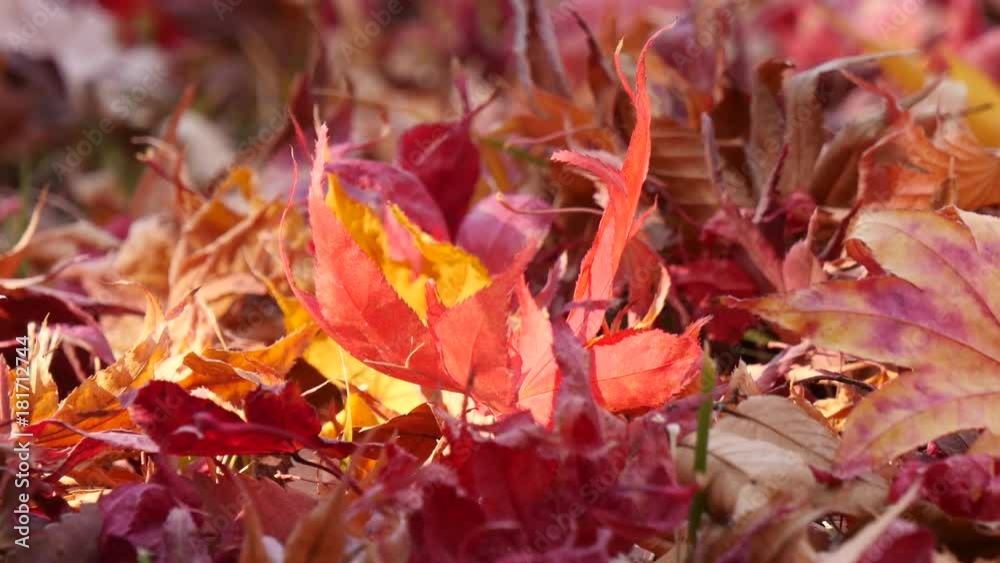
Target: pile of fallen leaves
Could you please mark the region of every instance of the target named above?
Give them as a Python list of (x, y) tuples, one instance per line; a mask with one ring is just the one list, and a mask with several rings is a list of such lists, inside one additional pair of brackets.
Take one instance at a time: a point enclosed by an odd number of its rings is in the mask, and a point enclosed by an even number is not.
[[(988, 2), (658, 2), (430, 2), (138, 1), (58, 5), (31, 35), (32, 2), (12, 2), (15, 34), (28, 47), (3, 54), (3, 156), (20, 188), (0, 192), (6, 246), (0, 249), (0, 553), (17, 562), (167, 563), (446, 562), (954, 562), (1000, 558), (1000, 75), (995, 6)], [(151, 61), (167, 65), (150, 80), (124, 71)], [(83, 43), (118, 71), (83, 65)], [(256, 120), (261, 126), (238, 146), (229, 140)], [(97, 22), (78, 34), (64, 18)], [(104, 25), (113, 35), (80, 38)]]

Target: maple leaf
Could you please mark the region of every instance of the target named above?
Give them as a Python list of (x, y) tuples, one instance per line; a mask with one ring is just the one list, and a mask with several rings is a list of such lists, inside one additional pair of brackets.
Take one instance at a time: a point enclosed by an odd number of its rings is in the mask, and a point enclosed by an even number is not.
[(350, 159), (345, 158), (326, 164), (326, 170), (336, 176), (343, 186), (347, 196), (356, 201), (375, 204), (386, 210), (390, 202), (398, 205), (411, 220), (438, 240), (449, 240), (449, 228), (440, 207), (419, 178), (411, 172), (386, 163), (374, 161)]
[[(505, 282), (493, 281), (476, 258), (453, 246), (438, 241), (407, 223), (404, 214), (393, 212), (414, 237), (414, 245), (429, 267), (411, 289), (397, 290), (401, 283), (415, 283), (402, 277), (414, 273), (399, 265), (392, 274), (381, 263), (392, 263), (383, 241), (381, 223), (368, 208), (341, 193), (335, 176), (326, 175), (325, 156), (327, 151), (326, 126), (319, 127), (308, 200), (315, 250), (315, 297), (301, 290), (295, 283), (287, 253), (281, 245), (283, 265), (296, 296), (329, 336), (350, 354), (388, 375), (434, 389), (461, 392), (471, 391), (472, 397), (501, 412), (511, 409), (514, 395), (505, 353), (500, 354), (506, 341), (506, 304), (517, 272), (510, 272)], [(440, 293), (426, 281), (433, 275), (443, 282)], [(325, 183), (330, 186), (330, 193), (325, 199), (321, 191)], [(488, 373), (478, 369), (488, 365)]]
[(950, 516), (986, 521), (1000, 520), (1000, 476), (997, 472), (998, 458), (980, 454), (954, 456), (927, 464), (917, 461), (908, 462), (900, 471), (892, 485), (891, 494), (894, 499), (900, 497), (913, 486), (917, 485), (923, 497), (936, 505)]
[[(591, 391), (601, 406), (614, 412), (657, 407), (674, 398), (692, 393), (702, 355), (698, 336), (706, 321), (702, 320), (691, 324), (682, 335), (673, 335), (657, 329), (629, 328), (596, 340), (586, 350), (594, 365), (588, 374)], [(541, 423), (550, 423), (560, 377), (554, 355), (552, 324), (537, 305), (526, 288), (522, 286), (516, 291), (520, 305), (520, 327), (511, 342), (511, 353), (518, 371), (516, 377), (517, 405), (530, 411)]]
[[(318, 330), (318, 326), (298, 300), (281, 294), (274, 287), (270, 289), (283, 313), (286, 330), (290, 335), (305, 331), (315, 334), (300, 357), (333, 384), (348, 390), (347, 407), (338, 416), (338, 422), (345, 425), (359, 426), (358, 420), (384, 421), (390, 415), (408, 412), (427, 401), (419, 386), (409, 382), (387, 376), (349, 354), (327, 335)], [(249, 380), (243, 380), (242, 386), (253, 385)], [(352, 420), (346, 420), (349, 413)], [(218, 395), (220, 390), (213, 389)], [(363, 393), (355, 392), (364, 389)]]
[(214, 349), (203, 350), (200, 354), (190, 353), (184, 356), (183, 364), (192, 371), (179, 383), (187, 389), (205, 388), (217, 397), (232, 404), (239, 404), (243, 398), (261, 384), (275, 386), (283, 383), (285, 377), (315, 338), (319, 328), (312, 323), (289, 333), (269, 346), (260, 349), (246, 350), (238, 352)]
[(355, 240), (351, 233), (326, 205), (321, 191), (324, 180), (324, 156), (326, 152), (326, 127), (321, 125), (317, 133), (316, 153), (311, 175), (308, 199), (316, 263), (315, 283), (316, 295), (307, 294), (295, 284), (285, 247), (281, 245), (282, 257), (289, 282), (297, 298), (330, 336), (356, 357), (385, 364), (382, 369), (385, 373), (423, 385), (433, 386), (439, 383), (432, 374), (437, 371), (437, 359), (427, 333), (417, 313), (400, 298), (378, 265)]
[(398, 142), (397, 159), (401, 167), (417, 176), (434, 199), (445, 218), (450, 232), (456, 234), (465, 217), (473, 197), (480, 172), (480, 154), (470, 135), (471, 121), (491, 100), (470, 111), (465, 90), (460, 89), (467, 112), (460, 120), (449, 122), (423, 123), (409, 129), (401, 135)]
[(735, 304), (810, 339), (817, 344), (866, 358), (912, 368), (861, 402), (850, 415), (844, 430), (844, 440), (838, 452), (836, 470), (843, 475), (856, 474), (947, 433), (968, 428), (985, 427), (995, 432), (1000, 426), (1000, 412), (994, 407), (1000, 395), (1000, 296), (997, 292), (1000, 260), (1000, 219), (949, 208), (939, 212), (901, 211), (869, 211), (861, 214), (850, 227), (846, 248), (850, 255), (867, 267), (872, 277), (856, 281), (834, 281), (794, 292)]
[(635, 217), (643, 185), (648, 170), (651, 151), (650, 129), (651, 117), (649, 94), (646, 88), (646, 74), (645, 57), (655, 38), (655, 34), (645, 44), (638, 58), (634, 92), (621, 71), (620, 52), (616, 54), (616, 66), (622, 85), (630, 97), (636, 112), (636, 122), (621, 170), (591, 156), (568, 151), (559, 151), (552, 155), (553, 161), (564, 162), (591, 174), (605, 184), (609, 193), (608, 204), (602, 217), (593, 244), (584, 257), (573, 298), (586, 306), (571, 311), (567, 322), (581, 340), (589, 341), (597, 334), (603, 320), (604, 308), (597, 303), (611, 299), (616, 274), (628, 241), (635, 233)]
[[(677, 485), (673, 469), (668, 436), (644, 421), (630, 425), (599, 407), (591, 393), (589, 380), (594, 360), (564, 322), (554, 328), (553, 351), (560, 374), (551, 430), (540, 426), (525, 413), (514, 414), (491, 426), (479, 427), (446, 416), (443, 430), (451, 447), (440, 463), (454, 472), (456, 479), (429, 471), (423, 475), (425, 495), (421, 511), (414, 515), (411, 530), (420, 554), (432, 561), (490, 560), (498, 548), (513, 556), (546, 553), (552, 561), (574, 560), (605, 561), (611, 554), (623, 552), (629, 543), (672, 530), (682, 524), (695, 488)], [(559, 517), (575, 505), (572, 521), (563, 526)], [(506, 521), (505, 529), (495, 529), (489, 522)], [(445, 518), (458, 513), (460, 518)]]
[[(292, 296), (284, 294), (270, 282), (266, 282), (269, 292), (275, 300), (282, 313), (287, 336), (283, 341), (304, 331), (313, 334), (300, 357), (332, 383), (348, 391), (346, 408), (338, 415), (338, 422), (343, 425), (358, 426), (360, 420), (383, 422), (392, 416), (407, 412), (425, 403), (426, 399), (419, 385), (389, 376), (380, 372), (351, 355), (321, 330), (302, 303)], [(240, 384), (243, 388), (254, 383), (245, 379)], [(213, 389), (218, 395), (220, 390)]]
[[(165, 334), (152, 334), (141, 341), (113, 364), (90, 377), (73, 390), (59, 405), (56, 411), (31, 427), (37, 438), (37, 443), (49, 447), (64, 447), (74, 445), (82, 439), (79, 431), (96, 432), (105, 430), (134, 428), (119, 398), (122, 393), (129, 389), (137, 389), (152, 380), (156, 366), (168, 355), (169, 339)], [(61, 424), (52, 424), (57, 421)]]
[(210, 456), (233, 454), (292, 453), (306, 447), (327, 452), (339, 458), (353, 451), (352, 445), (320, 438), (321, 425), (315, 411), (301, 396), (297, 386), (292, 383), (285, 384), (279, 391), (259, 389), (248, 395), (244, 404), (246, 422), (234, 412), (227, 410), (207, 399), (192, 396), (177, 384), (161, 381), (155, 381), (146, 385), (127, 401), (132, 420), (152, 438), (166, 454)]

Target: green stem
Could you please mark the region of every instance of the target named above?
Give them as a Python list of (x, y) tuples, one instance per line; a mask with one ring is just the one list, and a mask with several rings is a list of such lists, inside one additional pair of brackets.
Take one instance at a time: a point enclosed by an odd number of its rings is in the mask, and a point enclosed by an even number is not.
[(516, 147), (511, 147), (505, 146), (504, 142), (498, 139), (487, 137), (482, 138), (488, 144), (518, 159), (537, 166), (546, 167), (549, 165), (549, 160), (544, 158), (537, 157), (527, 150)]
[[(696, 432), (696, 440), (694, 464), (694, 473), (696, 481), (700, 483), (700, 479), (706, 472), (707, 466), (709, 430), (713, 409), (713, 401), (710, 395), (716, 384), (716, 371), (715, 366), (710, 357), (706, 346), (703, 352), (703, 359), (701, 373), (701, 389), (703, 396), (698, 412), (698, 424)], [(707, 493), (703, 488), (699, 488), (692, 501), (689, 518), (688, 539), (692, 555), (697, 544), (697, 536), (707, 501)]]
[(30, 199), (33, 181), (32, 178), (32, 165), (30, 157), (25, 157), (20, 160), (18, 178), (18, 189), (22, 204), (22, 208), (15, 222), (15, 228), (12, 235), (14, 241), (18, 240), (23, 230), (27, 228), (32, 213), (34, 209), (33, 203)]
[(759, 346), (766, 346), (771, 341), (775, 339), (766, 333), (758, 329), (749, 329), (744, 333), (743, 338), (745, 340)]

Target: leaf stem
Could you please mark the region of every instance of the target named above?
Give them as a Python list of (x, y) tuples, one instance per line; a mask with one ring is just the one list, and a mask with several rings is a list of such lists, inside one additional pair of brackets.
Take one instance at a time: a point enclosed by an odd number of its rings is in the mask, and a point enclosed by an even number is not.
[(692, 501), (689, 517), (688, 540), (692, 556), (697, 543), (697, 536), (707, 501), (707, 494), (701, 481), (706, 471), (707, 461), (709, 430), (713, 408), (713, 401), (711, 393), (716, 383), (716, 371), (715, 366), (710, 357), (706, 346), (703, 352), (703, 357), (701, 373), (701, 384), (702, 400), (699, 406), (694, 463), (694, 472), (695, 480), (699, 487)]

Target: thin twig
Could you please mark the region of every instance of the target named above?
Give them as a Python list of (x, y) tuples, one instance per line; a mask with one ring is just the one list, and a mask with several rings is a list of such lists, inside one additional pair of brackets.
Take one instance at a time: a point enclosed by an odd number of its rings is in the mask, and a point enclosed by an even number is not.
[(799, 380), (793, 383), (795, 385), (802, 385), (826, 381), (834, 381), (857, 387), (866, 393), (875, 391), (877, 388), (865, 382), (836, 373), (823, 371), (821, 375), (819, 375)]

